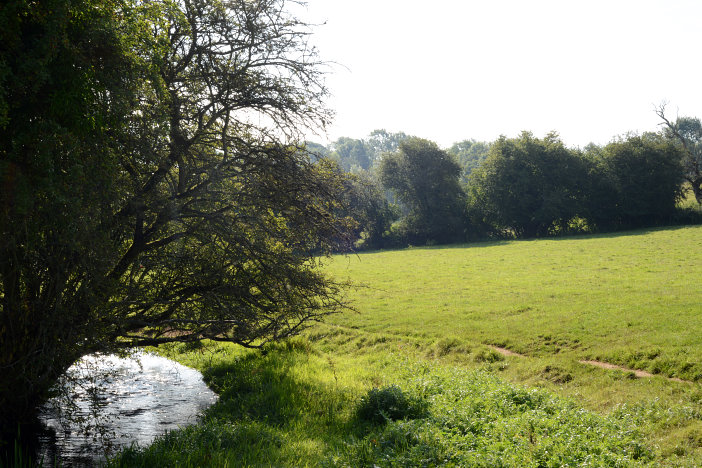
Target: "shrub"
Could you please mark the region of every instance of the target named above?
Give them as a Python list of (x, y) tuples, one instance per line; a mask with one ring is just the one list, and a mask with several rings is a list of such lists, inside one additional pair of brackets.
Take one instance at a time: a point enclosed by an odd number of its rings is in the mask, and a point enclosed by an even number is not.
[(356, 411), (356, 415), (359, 420), (365, 421), (377, 424), (392, 420), (422, 418), (428, 416), (428, 403), (425, 399), (407, 394), (398, 386), (393, 385), (382, 388), (374, 388), (370, 390), (366, 396), (362, 397), (359, 405)]

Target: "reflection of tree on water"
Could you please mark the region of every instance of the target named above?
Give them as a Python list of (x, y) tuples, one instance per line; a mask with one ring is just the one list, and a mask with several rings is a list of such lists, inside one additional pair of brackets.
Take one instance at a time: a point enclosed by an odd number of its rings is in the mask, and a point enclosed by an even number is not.
[(41, 419), (49, 429), (40, 435), (41, 448), (38, 457), (50, 462), (57, 458), (74, 466), (90, 466), (121, 448), (132, 444), (147, 445), (157, 436), (163, 433), (195, 422), (200, 413), (217, 399), (216, 395), (206, 387), (199, 372), (159, 356), (140, 353), (136, 359), (112, 356), (90, 356), (68, 371), (61, 393), (43, 408)]

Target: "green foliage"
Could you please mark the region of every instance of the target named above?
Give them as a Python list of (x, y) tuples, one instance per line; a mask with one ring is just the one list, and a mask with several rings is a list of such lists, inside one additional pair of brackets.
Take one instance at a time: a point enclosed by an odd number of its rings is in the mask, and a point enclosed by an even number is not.
[(428, 242), (446, 243), (463, 239), (464, 213), (465, 196), (459, 184), (460, 166), (448, 153), (442, 150), (433, 142), (417, 138), (411, 138), (400, 143), (398, 152), (386, 155), (379, 166), (380, 179), (385, 188), (393, 191), (404, 207), (406, 214), (399, 226), (400, 235), (411, 244), (424, 244)]
[(318, 143), (306, 141), (305, 144), (305, 151), (309, 156), (312, 161), (316, 161), (330, 156), (331, 152), (327, 147)]
[[(578, 362), (592, 357), (649, 370), (659, 363), (663, 371), (692, 381), (700, 370), (699, 284), (694, 275), (678, 275), (680, 266), (701, 261), (698, 246), (700, 226), (551, 240), (495, 242), (448, 248), (420, 248), (336, 258), (328, 268), (336, 275), (374, 286), (348, 292), (358, 313), (338, 314), (307, 332), (310, 342), (300, 339), (267, 348), (267, 355), (244, 356), (242, 350), (222, 345), (177, 355), (180, 361), (200, 368), (222, 396), (205, 424), (220, 425), (222, 434), (249, 434), (221, 451), (201, 452), (209, 436), (183, 436), (182, 446), (192, 447), (190, 452), (158, 442), (129, 460), (138, 467), (138, 460), (186, 460), (190, 453), (202, 453), (200, 464), (250, 466), (420, 466), (424, 465), (485, 466), (699, 466), (702, 459), (702, 394), (697, 384), (669, 381), (661, 376), (634, 379), (625, 371), (597, 369)], [(425, 418), (370, 425), (355, 417), (358, 402), (373, 389), (394, 386), (429, 403), (430, 411)], [(488, 342), (520, 352), (523, 356), (503, 356), (487, 349)], [(186, 444), (190, 437), (203, 441), (196, 447)]]
[(45, 2), (7, 1), (0, 11), (1, 34), (0, 167), (0, 365), (6, 372), (0, 383), (0, 408), (0, 433), (27, 420), (65, 369), (83, 354), (175, 341), (226, 340), (253, 347), (298, 333), (308, 322), (343, 308), (340, 287), (316, 268), (320, 255), (348, 247), (350, 220), (334, 216), (343, 208), (344, 180), (326, 160), (313, 163), (296, 142), (300, 127), (322, 125), (330, 113), (323, 103), (326, 94), (319, 62), (308, 46), (309, 26), (290, 15), (281, 0), (107, 2), (52, 0)]
[[(404, 360), (385, 352), (377, 353), (368, 361), (361, 355), (339, 355), (338, 367), (325, 366), (324, 356), (278, 346), (266, 355), (232, 356), (219, 347), (214, 357), (218, 371), (210, 379), (220, 385), (221, 400), (208, 411), (201, 424), (165, 435), (149, 447), (125, 451), (108, 466), (149, 466), (154, 464), (188, 466), (575, 466), (586, 464), (597, 466), (640, 466), (655, 462), (653, 449), (644, 441), (639, 425), (648, 425), (647, 413), (629, 408), (608, 416), (597, 415), (543, 390), (532, 390), (509, 384), (482, 371), (469, 371)], [(375, 372), (382, 372), (392, 384), (366, 391), (360, 407), (350, 395), (363, 390), (357, 385)], [(408, 401), (412, 399), (423, 401), (414, 410)], [(367, 417), (358, 417), (364, 404), (368, 411)], [(261, 385), (249, 391), (248, 386), (258, 379)], [(254, 406), (254, 411), (242, 414), (238, 410)], [(200, 366), (208, 366), (206, 356), (199, 359)], [(287, 408), (283, 419), (278, 416), (280, 407)]]
[(663, 133), (664, 136), (678, 146), (682, 154), (683, 176), (689, 185), (699, 206), (702, 205), (702, 124), (699, 118), (695, 117), (678, 117), (674, 122), (669, 120), (665, 115), (665, 106), (660, 106), (657, 110), (657, 114), (661, 119), (665, 127)]
[(682, 214), (676, 216), (676, 203), (681, 195), (682, 169), (679, 163), (680, 154), (673, 145), (652, 134), (640, 136), (632, 135), (601, 148), (589, 145), (585, 155), (565, 147), (554, 133), (541, 140), (526, 132), (516, 139), (501, 138), (491, 146), (490, 155), (470, 179), (468, 215), (472, 226), (471, 237), (479, 237), (481, 233), (509, 237), (539, 237), (585, 231), (618, 229), (666, 224), (687, 218)]
[(111, 234), (105, 227), (122, 192), (118, 189), (119, 157), (115, 134), (125, 130), (125, 113), (133, 96), (133, 83), (126, 79), (135, 63), (126, 50), (126, 39), (113, 11), (124, 3), (52, 0), (42, 2), (7, 1), (0, 8), (0, 205), (0, 367), (5, 370), (0, 385), (0, 442), (10, 442), (19, 422), (31, 423), (30, 411), (44, 399), (51, 384), (75, 359), (87, 351), (104, 328), (94, 309), (100, 306), (100, 295), (110, 284), (103, 275), (113, 259)]
[(354, 139), (346, 137), (341, 137), (332, 143), (330, 158), (338, 161), (342, 168), (346, 171), (357, 172), (360, 170), (366, 170), (370, 168), (372, 161), (365, 144), (362, 140)]
[(471, 176), (469, 184), (471, 211), (473, 218), (482, 218), (482, 222), (499, 232), (511, 232), (517, 237), (529, 237), (544, 236), (550, 233), (567, 230), (571, 220), (582, 213), (583, 185), (586, 174), (586, 165), (577, 153), (566, 148), (556, 134), (549, 134), (542, 140), (525, 131), (516, 139), (502, 137), (491, 146), (488, 158), (483, 163)]
[(374, 388), (370, 390), (366, 396), (362, 397), (356, 409), (356, 416), (359, 420), (377, 424), (404, 419), (414, 419), (426, 417), (428, 414), (429, 406), (427, 401), (420, 397), (409, 395), (396, 385), (393, 385), (381, 388)]
[(384, 129), (376, 129), (370, 133), (368, 137), (365, 139), (365, 143), (372, 155), (374, 166), (378, 164), (386, 154), (395, 152), (399, 149), (400, 143), (412, 137), (402, 132), (389, 132)]
[(424, 420), (395, 422), (373, 431), (355, 446), (349, 457), (362, 459), (360, 466), (564, 466), (578, 466), (582, 464), (631, 466), (646, 465), (653, 457), (652, 451), (641, 439), (640, 433), (625, 421), (600, 417), (584, 411), (571, 403), (560, 401), (547, 393), (510, 386), (481, 373), (436, 372), (431, 375), (433, 384), (431, 416)]
[(403, 132), (393, 133), (387, 131), (383, 129), (376, 129), (370, 133), (368, 137), (364, 139), (357, 139), (346, 137), (341, 137), (330, 144), (328, 148), (318, 145), (325, 150), (317, 149), (327, 157), (337, 162), (343, 170), (348, 172), (357, 173), (374, 169), (386, 153), (391, 153), (397, 151), (400, 143), (410, 137)]
[(492, 349), (483, 349), (476, 353), (474, 357), (475, 362), (479, 362), (493, 363), (505, 360), (504, 356)]
[(252, 459), (257, 460), (250, 454), (259, 454), (264, 451), (268, 452), (271, 461), (276, 459), (276, 448), (282, 444), (281, 436), (264, 424), (252, 422), (244, 422), (237, 424), (229, 424), (217, 419), (209, 419), (197, 426), (189, 426), (177, 431), (170, 432), (157, 441), (155, 445), (147, 449), (136, 447), (128, 448), (120, 454), (118, 458), (107, 465), (129, 468), (163, 466), (201, 467), (205, 466), (224, 467), (250, 466)]
[(651, 134), (640, 136), (629, 136), (624, 139), (610, 143), (600, 150), (590, 151), (590, 156), (595, 165), (591, 177), (593, 185), (589, 192), (588, 209), (587, 216), (594, 224), (607, 227), (632, 227), (649, 226), (668, 221), (674, 215), (677, 201), (681, 198), (682, 179), (681, 154), (671, 143)]
[(397, 207), (389, 203), (380, 186), (373, 176), (366, 172), (361, 172), (354, 174), (347, 174), (345, 184), (346, 185), (344, 209), (338, 216), (346, 216), (356, 221), (357, 225), (354, 231), (354, 235), (357, 240), (355, 246), (359, 249), (375, 249), (388, 246), (388, 238), (392, 222), (400, 216)]
[(489, 143), (479, 142), (473, 139), (461, 141), (453, 144), (447, 151), (455, 157), (463, 169), (461, 180), (465, 185), (468, 182), (470, 174), (479, 167), (482, 162), (487, 158), (489, 151), (491, 145)]

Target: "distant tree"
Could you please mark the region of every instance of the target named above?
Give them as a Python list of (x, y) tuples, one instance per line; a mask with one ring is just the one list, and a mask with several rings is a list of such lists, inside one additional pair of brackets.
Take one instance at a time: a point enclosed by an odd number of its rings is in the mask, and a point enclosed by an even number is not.
[(518, 237), (546, 236), (554, 229), (564, 230), (572, 219), (581, 213), (582, 181), (586, 171), (585, 164), (578, 154), (564, 146), (557, 134), (551, 133), (543, 139), (535, 138), (530, 132), (524, 132), (517, 138), (509, 139), (503, 136), (492, 144), (488, 157), (471, 175), (469, 182), (470, 201), (473, 209), (482, 212), (483, 221), (498, 230), (508, 230)]
[(314, 149), (313, 153), (323, 155), (336, 161), (344, 171), (356, 173), (363, 170), (371, 170), (380, 160), (384, 154), (397, 151), (400, 142), (411, 137), (402, 132), (392, 133), (382, 129), (378, 129), (371, 132), (367, 138), (361, 139), (346, 137), (340, 137), (326, 147), (314, 143), (308, 144), (310, 149)]
[(378, 164), (384, 154), (396, 152), (398, 149), (401, 142), (411, 137), (403, 132), (389, 132), (384, 129), (376, 129), (371, 132), (368, 138), (365, 139), (365, 143), (370, 155), (373, 164)]
[(490, 146), (488, 143), (472, 140), (464, 140), (453, 144), (448, 150), (449, 153), (454, 155), (456, 159), (463, 168), (461, 179), (466, 184), (470, 175), (487, 157)]
[(305, 145), (305, 151), (309, 157), (311, 161), (317, 161), (324, 158), (328, 158), (331, 154), (331, 151), (325, 146), (321, 144), (314, 142), (306, 141), (304, 147)]
[(589, 201), (588, 217), (596, 224), (603, 227), (632, 227), (649, 226), (665, 220), (675, 212), (677, 201), (680, 197), (683, 171), (681, 163), (682, 153), (671, 141), (667, 141), (656, 134), (645, 134), (641, 136), (631, 135), (611, 143), (596, 151), (590, 150), (589, 157), (595, 163)]
[(344, 210), (339, 214), (344, 217), (348, 217), (356, 221), (354, 232), (357, 248), (366, 249), (376, 249), (384, 247), (390, 242), (388, 235), (392, 224), (400, 215), (399, 210), (396, 205), (391, 205), (385, 196), (380, 184), (372, 174), (366, 171), (362, 171), (354, 174), (348, 174), (345, 183), (346, 187), (345, 196)]
[(330, 145), (331, 154), (328, 156), (332, 159), (336, 160), (345, 171), (357, 172), (360, 170), (368, 170), (371, 165), (371, 158), (367, 148), (363, 140), (355, 139), (347, 137), (340, 137)]
[(674, 122), (668, 119), (665, 115), (665, 106), (661, 105), (656, 111), (657, 115), (662, 119), (664, 127), (664, 135), (669, 139), (676, 142), (682, 150), (683, 154), (682, 162), (684, 179), (689, 183), (698, 204), (702, 204), (702, 124), (699, 118), (693, 117), (678, 117)]
[(463, 240), (465, 197), (459, 183), (461, 168), (452, 156), (431, 141), (413, 137), (401, 142), (397, 152), (386, 155), (382, 160), (379, 167), (380, 180), (385, 188), (391, 190), (405, 207), (407, 214), (401, 222), (401, 228), (410, 243), (424, 243), (430, 241), (442, 243)]

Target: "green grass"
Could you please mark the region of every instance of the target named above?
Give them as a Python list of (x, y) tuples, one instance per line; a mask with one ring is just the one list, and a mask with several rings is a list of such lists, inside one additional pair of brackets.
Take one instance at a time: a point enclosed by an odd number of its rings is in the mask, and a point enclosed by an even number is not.
[(702, 265), (702, 227), (653, 230), (607, 236), (594, 236), (548, 240), (498, 242), (455, 247), (423, 248), (364, 254), (346, 258), (335, 258), (328, 268), (336, 277), (360, 281), (369, 286), (351, 292), (349, 297), (360, 313), (332, 317), (329, 324), (397, 337), (410, 337), (437, 342), (450, 336), (457, 344), (494, 344), (531, 357), (567, 356), (572, 359), (599, 359), (687, 380), (702, 381), (702, 284), (697, 273)]
[[(115, 466), (436, 466), (638, 466), (702, 466), (702, 282), (698, 279), (702, 258), (702, 226), (545, 240), (492, 242), (462, 246), (416, 248), (333, 258), (326, 267), (333, 276), (365, 284), (347, 294), (357, 311), (337, 315), (307, 331), (305, 337), (271, 348), (264, 356), (221, 345), (192, 351), (180, 345), (163, 350), (184, 363), (202, 370), (209, 385), (222, 395), (219, 403), (207, 412), (203, 424), (171, 434), (144, 450), (126, 451)], [(359, 418), (359, 410), (372, 388), (394, 388), (416, 401), (419, 397), (429, 405), (424, 416), (372, 424)], [(652, 378), (637, 378), (629, 372), (596, 368), (578, 362), (587, 359), (596, 359), (659, 374)], [(522, 356), (502, 356), (492, 346), (506, 347)], [(668, 375), (691, 382), (668, 381)]]
[[(624, 411), (606, 417), (584, 410), (573, 402), (557, 397), (550, 392), (511, 385), (485, 370), (463, 370), (412, 359), (405, 353), (382, 352), (366, 353), (336, 361), (330, 355), (318, 352), (307, 340), (300, 339), (269, 349), (267, 354), (245, 353), (225, 345), (216, 345), (200, 354), (179, 347), (171, 348), (182, 360), (203, 369), (206, 380), (222, 397), (206, 414), (203, 423), (170, 433), (146, 449), (127, 449), (111, 465), (128, 467), (173, 466), (368, 466), (578, 466), (647, 466), (655, 461), (655, 451)], [(376, 394), (374, 409), (389, 417), (373, 417), (379, 412), (368, 411), (368, 402)], [(366, 391), (378, 382), (384, 389)]]

